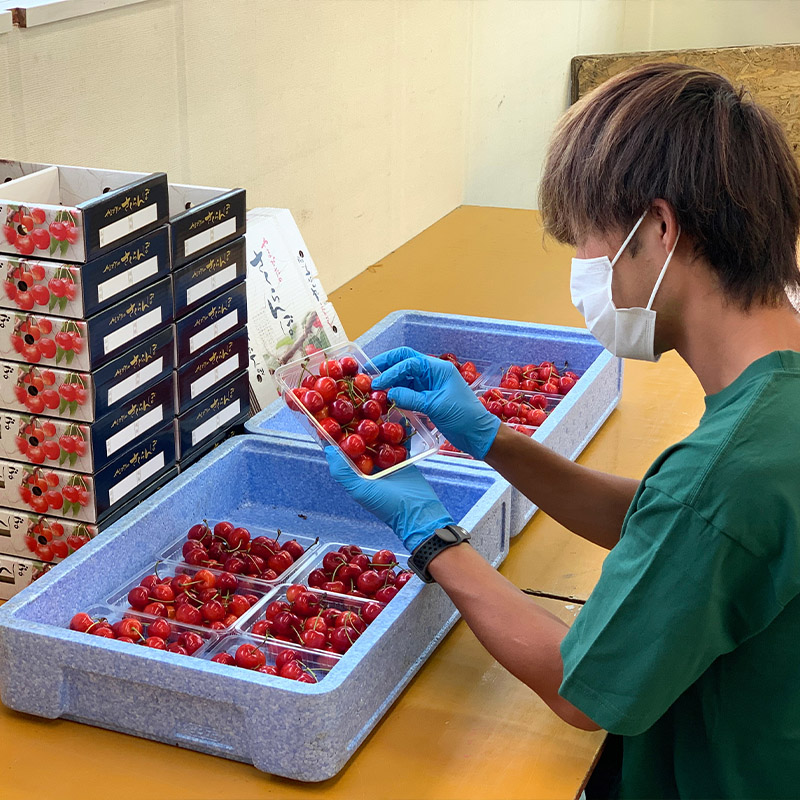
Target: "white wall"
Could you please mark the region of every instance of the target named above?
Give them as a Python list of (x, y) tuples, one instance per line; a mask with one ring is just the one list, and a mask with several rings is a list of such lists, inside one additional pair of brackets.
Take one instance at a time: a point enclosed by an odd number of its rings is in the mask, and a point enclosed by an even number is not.
[(471, 18), (471, 2), (422, 2), (408, 0), (152, 0), (132, 6), (0, 36), (0, 157), (139, 170), (165, 170), (173, 181), (247, 187), (249, 204), (289, 207), (296, 217), (328, 290), (332, 290), (463, 203)]
[(543, 158), (553, 125), (566, 104), (571, 56), (608, 52), (800, 42), (800, 3), (795, 0), (487, 0), (476, 4), (473, 40), (472, 75), (465, 190), (466, 204), (535, 208)]
[(570, 57), (579, 53), (800, 41), (800, 0), (151, 0), (132, 6), (0, 36), (0, 157), (167, 172), (173, 181), (247, 187), (249, 205), (287, 206), (294, 212), (329, 292), (462, 203), (534, 208), (543, 156), (552, 127), (566, 105)]

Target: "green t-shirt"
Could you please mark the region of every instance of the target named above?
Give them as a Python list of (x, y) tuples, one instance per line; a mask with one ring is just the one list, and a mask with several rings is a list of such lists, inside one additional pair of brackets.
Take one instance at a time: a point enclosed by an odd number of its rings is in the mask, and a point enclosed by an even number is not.
[(727, 388), (706, 398), (706, 410), (696, 431), (658, 457), (642, 481), (624, 521), (621, 540), (606, 557), (599, 582), (562, 644), (564, 679), (559, 693), (608, 731), (624, 736), (621, 798), (744, 798), (751, 800), (800, 797), (800, 352), (773, 352), (753, 363)]

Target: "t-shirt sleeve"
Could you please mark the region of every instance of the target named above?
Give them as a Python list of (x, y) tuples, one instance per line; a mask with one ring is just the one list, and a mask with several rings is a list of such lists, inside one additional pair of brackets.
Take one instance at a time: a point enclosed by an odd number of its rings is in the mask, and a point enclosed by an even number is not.
[(560, 694), (607, 731), (624, 735), (637, 735), (652, 726), (715, 659), (765, 628), (782, 608), (775, 594), (768, 562), (758, 558), (691, 509), (654, 488), (646, 488), (638, 499), (636, 508), (628, 518), (622, 538), (605, 559), (600, 580), (561, 645), (564, 670)]

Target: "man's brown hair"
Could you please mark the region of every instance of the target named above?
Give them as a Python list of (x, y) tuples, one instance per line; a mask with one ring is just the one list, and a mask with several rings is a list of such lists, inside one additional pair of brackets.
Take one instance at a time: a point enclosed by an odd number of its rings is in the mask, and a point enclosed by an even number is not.
[(706, 260), (731, 299), (746, 310), (752, 303), (771, 304), (785, 300), (785, 290), (800, 286), (796, 249), (800, 223), (800, 174), (786, 138), (776, 118), (719, 74), (685, 65), (660, 63), (637, 67), (612, 77), (569, 109), (560, 120), (550, 145), (541, 185), (539, 205), (546, 231), (559, 241), (576, 245), (587, 235), (628, 230), (657, 197), (670, 203), (684, 232), (693, 242), (696, 255)]

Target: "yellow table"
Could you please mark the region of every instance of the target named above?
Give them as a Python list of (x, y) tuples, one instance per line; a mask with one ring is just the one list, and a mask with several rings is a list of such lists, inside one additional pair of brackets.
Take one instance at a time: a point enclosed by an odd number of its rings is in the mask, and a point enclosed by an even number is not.
[[(345, 798), (349, 800), (380, 800), (496, 798), (506, 800), (575, 798), (598, 753), (604, 734), (580, 732), (559, 721), (536, 696), (492, 660), (463, 623), (458, 624), (338, 777), (312, 786), (267, 776), (246, 765), (69, 722), (41, 720), (0, 708), (0, 796), (7, 798), (105, 800), (160, 796), (176, 800), (275, 798)], [(569, 250), (544, 241), (536, 212), (462, 206), (331, 296), (352, 339), (393, 310), (410, 308), (580, 326), (583, 322), (568, 300)], [(702, 412), (702, 391), (687, 367), (676, 356), (666, 355), (658, 365), (632, 363), (626, 366), (623, 400), (579, 461), (593, 467), (639, 477), (660, 451), (692, 430)], [(587, 596), (599, 576), (604, 551), (575, 537), (540, 513), (513, 543), (502, 571), (518, 585), (561, 595)], [(542, 600), (542, 604), (569, 621), (579, 606), (562, 601)]]

